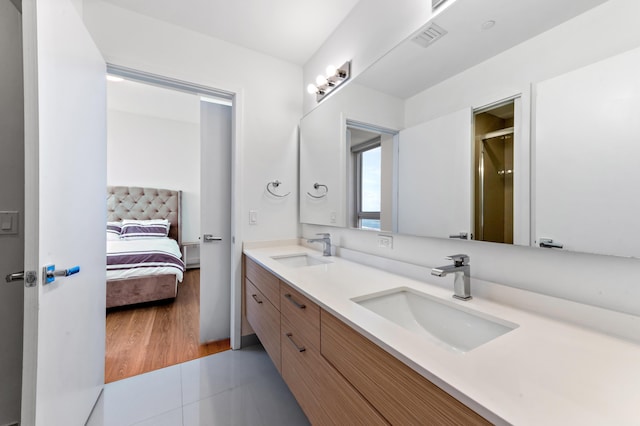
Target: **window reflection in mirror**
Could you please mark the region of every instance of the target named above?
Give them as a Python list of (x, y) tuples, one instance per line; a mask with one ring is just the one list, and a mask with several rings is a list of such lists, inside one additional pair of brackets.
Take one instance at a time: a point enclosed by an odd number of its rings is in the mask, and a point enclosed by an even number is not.
[(475, 186), (474, 209), (474, 216), (475, 220), (473, 238), (477, 240), (513, 244), (513, 221), (514, 153), (514, 99), (507, 102), (474, 111), (474, 132), (475, 136), (474, 157), (475, 172), (474, 177)]
[(348, 122), (346, 131), (350, 157), (350, 200), (352, 200), (349, 217), (350, 227), (373, 230), (391, 230), (393, 219), (393, 184), (393, 145), (395, 132), (373, 126)]

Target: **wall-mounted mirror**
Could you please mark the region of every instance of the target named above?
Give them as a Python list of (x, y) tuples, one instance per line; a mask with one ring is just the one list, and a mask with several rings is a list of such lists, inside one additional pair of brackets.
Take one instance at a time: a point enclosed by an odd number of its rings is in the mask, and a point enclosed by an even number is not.
[[(639, 3), (627, 0), (591, 0), (560, 2), (551, 0), (491, 1), (458, 0), (433, 18), (418, 35), (440, 34), (429, 44), (406, 40), (338, 92), (323, 101), (301, 120), (301, 222), (377, 230), (421, 236), (467, 239), (562, 248), (567, 250), (640, 257), (639, 231), (629, 215), (637, 207), (623, 188), (640, 182), (640, 168), (622, 164), (613, 152), (625, 153), (625, 159), (637, 158), (639, 132), (630, 124), (640, 96), (633, 78), (640, 70), (629, 51), (640, 46), (640, 29), (632, 20), (640, 11)], [(340, 202), (315, 217), (313, 212), (322, 211), (323, 203), (304, 195), (318, 179), (318, 162), (305, 156), (313, 147), (323, 153), (322, 172), (334, 177)], [(374, 206), (364, 204), (368, 191), (362, 184), (377, 175)], [(376, 152), (374, 138), (382, 134), (393, 135)], [(630, 74), (621, 73), (616, 65), (623, 64)], [(374, 173), (362, 167), (375, 163)], [(306, 131), (312, 122), (317, 132)]]

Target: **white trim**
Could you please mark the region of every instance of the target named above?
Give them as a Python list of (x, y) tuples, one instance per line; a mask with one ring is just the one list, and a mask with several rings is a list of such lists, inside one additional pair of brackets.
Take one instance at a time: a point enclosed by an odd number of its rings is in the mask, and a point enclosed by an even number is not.
[(530, 137), (529, 144), (529, 158), (528, 165), (530, 169), (529, 196), (530, 203), (529, 210), (530, 225), (529, 232), (529, 245), (535, 247), (537, 230), (535, 221), (536, 217), (536, 202), (535, 195), (537, 190), (536, 183), (537, 168), (536, 165), (537, 130), (536, 126), (537, 112), (537, 84), (532, 83), (529, 87), (530, 106), (528, 118), (529, 120), (529, 130)]
[[(38, 86), (37, 73), (38, 64), (37, 53), (37, 12), (35, 0), (23, 0), (22, 5), (24, 93), (25, 139), (25, 201), (24, 228), (25, 236), (24, 271), (39, 271), (38, 263), (39, 243), (38, 237), (39, 229), (39, 200), (38, 196), (39, 168)], [(24, 290), (24, 321), (21, 412), (21, 424), (26, 426), (35, 425), (36, 421), (36, 413), (38, 334), (38, 293), (40, 289), (40, 274), (38, 274), (38, 282), (36, 286)]]
[(399, 218), (399, 214), (398, 210), (399, 202), (399, 163), (400, 148), (399, 131), (393, 135), (393, 158), (392, 181), (392, 221), (391, 219), (392, 227), (391, 233), (398, 233), (399, 226), (398, 222)]
[(237, 89), (233, 98), (232, 121), (233, 132), (232, 137), (232, 197), (231, 216), (232, 240), (231, 244), (232, 250), (231, 256), (230, 323), (230, 345), (233, 350), (241, 349), (241, 330), (242, 300), (241, 296), (242, 276), (242, 244), (243, 238), (241, 214), (244, 210), (242, 193), (239, 189), (243, 188), (244, 142), (243, 124), (244, 120), (244, 90)]

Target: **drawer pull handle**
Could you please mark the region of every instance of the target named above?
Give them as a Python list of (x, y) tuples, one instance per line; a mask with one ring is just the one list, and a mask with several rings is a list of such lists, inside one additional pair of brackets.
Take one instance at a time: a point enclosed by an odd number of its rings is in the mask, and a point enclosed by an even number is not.
[(259, 304), (261, 304), (264, 302), (258, 299), (256, 294), (252, 294), (253, 299)]
[(292, 344), (298, 351), (299, 352), (303, 352), (307, 349), (303, 346), (298, 346), (294, 341), (292, 337), (292, 333), (286, 333), (286, 336)]
[(284, 295), (285, 297), (286, 298), (298, 308), (301, 309), (305, 309), (306, 307), (306, 305), (305, 304), (301, 304), (294, 300), (291, 294), (288, 293)]

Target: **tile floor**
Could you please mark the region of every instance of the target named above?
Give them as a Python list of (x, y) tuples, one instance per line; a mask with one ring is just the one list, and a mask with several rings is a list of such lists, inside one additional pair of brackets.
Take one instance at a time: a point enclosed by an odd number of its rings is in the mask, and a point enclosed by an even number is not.
[(252, 425), (309, 425), (308, 421), (263, 348), (258, 345), (235, 351), (227, 351), (130, 378), (107, 384), (86, 426), (143, 426)]

